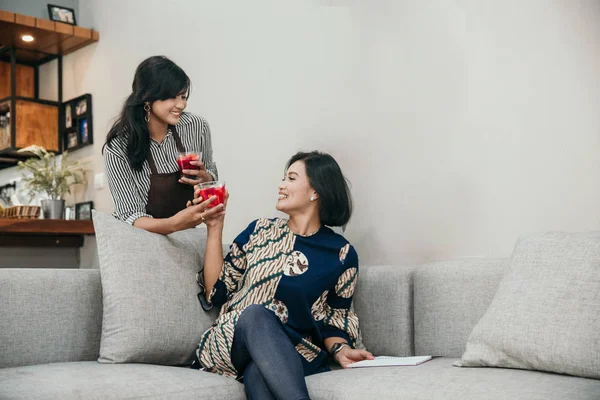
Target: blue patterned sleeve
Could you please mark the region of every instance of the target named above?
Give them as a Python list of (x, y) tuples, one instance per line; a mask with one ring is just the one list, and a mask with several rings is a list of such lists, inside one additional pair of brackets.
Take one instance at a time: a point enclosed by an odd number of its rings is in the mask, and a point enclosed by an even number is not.
[(239, 284), (246, 269), (246, 246), (256, 226), (256, 221), (253, 221), (248, 227), (237, 236), (231, 245), (228, 253), (225, 257), (220, 275), (213, 287), (212, 291), (206, 297), (203, 282), (203, 271), (199, 272), (197, 278), (202, 289), (198, 296), (203, 308), (208, 311), (215, 306), (219, 307), (226, 303), (233, 293), (239, 290)]
[(325, 306), (325, 318), (322, 325), (321, 332), (323, 339), (334, 337), (339, 337), (343, 338), (352, 345), (355, 346), (359, 333), (358, 317), (351, 307), (354, 293), (358, 277), (358, 256), (353, 247), (349, 246), (349, 250), (346, 257), (342, 261), (345, 267), (346, 267), (340, 275), (334, 287), (329, 290)]

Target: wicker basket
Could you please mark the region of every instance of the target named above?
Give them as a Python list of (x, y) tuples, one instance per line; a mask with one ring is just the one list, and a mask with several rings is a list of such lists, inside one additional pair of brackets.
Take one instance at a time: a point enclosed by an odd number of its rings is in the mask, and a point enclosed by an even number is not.
[(40, 206), (13, 206), (3, 209), (0, 218), (13, 219), (35, 219), (39, 218), (41, 209)]

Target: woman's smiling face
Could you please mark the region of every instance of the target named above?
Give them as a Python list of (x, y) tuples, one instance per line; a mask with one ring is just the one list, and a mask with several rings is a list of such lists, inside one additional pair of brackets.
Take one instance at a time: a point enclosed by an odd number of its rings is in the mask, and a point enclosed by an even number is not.
[(157, 100), (153, 102), (151, 108), (152, 116), (158, 119), (159, 121), (168, 125), (177, 125), (180, 117), (183, 111), (187, 106), (187, 91), (177, 95), (176, 97), (163, 100)]
[(297, 161), (288, 167), (284, 178), (282, 182), (279, 186), (279, 194), (276, 209), (289, 215), (292, 213), (306, 211), (314, 204), (310, 199), (311, 195), (315, 200), (318, 197), (310, 183), (306, 171), (306, 167), (304, 161)]

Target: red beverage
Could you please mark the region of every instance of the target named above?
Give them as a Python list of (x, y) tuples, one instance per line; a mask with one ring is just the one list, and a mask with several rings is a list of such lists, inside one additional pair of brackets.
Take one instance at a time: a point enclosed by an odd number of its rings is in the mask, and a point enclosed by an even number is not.
[[(200, 169), (198, 165), (193, 165), (189, 162), (194, 161), (198, 161), (200, 158), (198, 154), (192, 153), (180, 153), (179, 157), (178, 157), (177, 161), (180, 171), (187, 170), (196, 170)], [(191, 179), (198, 179), (194, 176), (190, 176), (182, 175)]]
[(224, 203), (225, 197), (225, 183), (221, 181), (214, 181), (212, 182), (208, 182), (197, 185), (199, 192), (199, 196), (205, 201), (212, 196), (216, 196), (216, 199), (211, 202), (206, 208), (211, 208)]

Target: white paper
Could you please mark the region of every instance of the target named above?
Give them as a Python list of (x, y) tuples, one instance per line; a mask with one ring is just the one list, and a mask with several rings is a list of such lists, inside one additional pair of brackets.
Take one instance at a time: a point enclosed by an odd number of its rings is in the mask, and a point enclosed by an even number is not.
[(399, 357), (379, 356), (372, 360), (365, 360), (353, 363), (348, 366), (348, 368), (374, 367), (389, 366), (415, 366), (430, 360), (433, 356), (423, 356), (403, 357)]

